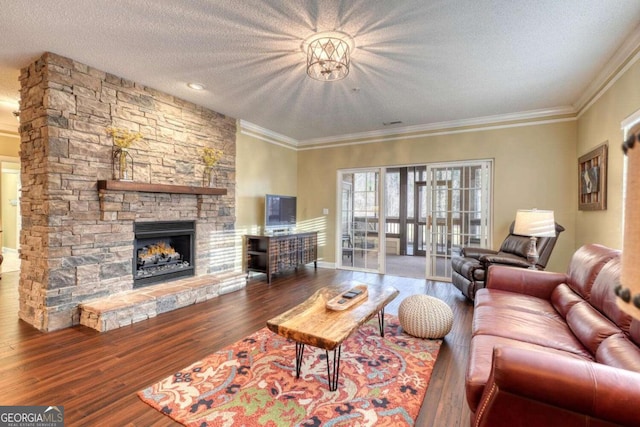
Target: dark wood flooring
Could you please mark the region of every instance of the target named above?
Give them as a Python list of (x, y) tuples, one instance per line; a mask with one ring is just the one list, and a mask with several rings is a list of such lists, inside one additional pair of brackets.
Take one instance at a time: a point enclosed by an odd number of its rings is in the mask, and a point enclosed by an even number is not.
[(328, 284), (349, 280), (392, 285), (400, 290), (400, 295), (387, 307), (386, 312), (396, 314), (401, 300), (412, 294), (428, 294), (444, 300), (452, 307), (455, 318), (453, 330), (445, 337), (418, 420), (417, 426), (469, 426), (469, 414), (464, 394), (464, 376), (468, 357), (472, 312), (472, 307), (451, 284), (390, 276), (326, 269), (314, 269), (308, 266), (274, 278), (269, 287), (259, 274), (252, 278), (246, 288), (203, 303), (160, 315), (155, 318), (105, 333), (100, 333), (82, 326), (43, 334), (18, 318), (18, 272), (4, 273), (0, 282), (0, 405), (64, 405), (67, 426), (170, 426), (178, 424), (140, 401), (136, 392), (217, 350), (265, 326), (266, 320), (300, 303), (316, 290)]

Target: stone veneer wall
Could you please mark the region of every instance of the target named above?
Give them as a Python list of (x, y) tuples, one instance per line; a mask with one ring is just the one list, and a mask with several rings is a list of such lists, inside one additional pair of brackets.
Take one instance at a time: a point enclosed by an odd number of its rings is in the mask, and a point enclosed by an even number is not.
[[(61, 56), (47, 53), (21, 71), (21, 144), (22, 212), (20, 294), (20, 317), (40, 330), (48, 331), (79, 324), (78, 304), (91, 299), (132, 289), (133, 221), (169, 220), (196, 220), (196, 276), (234, 269), (235, 242), (233, 235), (235, 220), (235, 120), (196, 105)], [(203, 147), (225, 148), (217, 186), (228, 190), (226, 196), (206, 196), (128, 192), (106, 192), (99, 195), (96, 181), (112, 179), (112, 140), (105, 130), (109, 125), (142, 132), (144, 139), (135, 143), (130, 150), (134, 159), (134, 182), (201, 186), (204, 167), (201, 158)]]

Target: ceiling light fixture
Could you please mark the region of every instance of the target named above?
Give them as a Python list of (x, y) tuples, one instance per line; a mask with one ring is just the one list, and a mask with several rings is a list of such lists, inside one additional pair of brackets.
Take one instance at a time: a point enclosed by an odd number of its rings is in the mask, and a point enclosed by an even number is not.
[(202, 90), (204, 89), (204, 85), (199, 83), (188, 83), (187, 86), (192, 89), (197, 90)]
[(350, 64), (350, 58), (354, 47), (353, 38), (342, 32), (333, 31), (317, 33), (303, 41), (301, 46), (307, 57), (307, 74), (313, 79), (321, 81), (334, 81), (343, 79), (349, 74)]

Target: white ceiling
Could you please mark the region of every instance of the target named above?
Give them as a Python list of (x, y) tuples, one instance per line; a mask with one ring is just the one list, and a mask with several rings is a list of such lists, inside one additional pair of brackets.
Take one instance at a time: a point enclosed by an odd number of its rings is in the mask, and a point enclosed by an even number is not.
[[(19, 70), (47, 50), (174, 95), (285, 136), (303, 144), (338, 136), (385, 130), (384, 122), (401, 121), (400, 128), (533, 111), (574, 111), (590, 85), (621, 46), (639, 31), (640, 22), (640, 0), (401, 0), (301, 1), (263, 0), (84, 0), (0, 0), (0, 129), (16, 129), (16, 121), (10, 113), (18, 107)], [(305, 76), (305, 56), (300, 49), (301, 41), (317, 31), (338, 30), (350, 34), (356, 43), (349, 77), (337, 82), (317, 82)], [(207, 89), (198, 93), (186, 87), (187, 82), (201, 82)]]

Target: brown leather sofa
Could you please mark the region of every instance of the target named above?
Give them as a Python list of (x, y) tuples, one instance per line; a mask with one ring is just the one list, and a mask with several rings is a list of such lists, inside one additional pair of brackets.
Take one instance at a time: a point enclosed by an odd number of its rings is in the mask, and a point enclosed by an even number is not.
[(586, 245), (574, 253), (566, 274), (531, 270), (493, 265), (488, 270), (486, 288), (477, 291), (475, 300), (470, 354), (466, 377), (466, 396), (471, 412), (470, 426), (591, 426), (640, 426), (640, 323), (618, 309), (613, 289), (620, 280), (620, 252), (600, 245)]
[[(510, 225), (509, 234), (501, 245), (498, 251), (484, 248), (472, 247), (463, 247), (460, 257), (452, 257), (452, 283), (468, 298), (473, 300), (478, 289), (484, 288), (485, 284), (486, 269), (493, 264), (499, 264), (527, 268), (531, 265), (527, 260), (527, 254), (530, 242), (529, 237), (512, 234), (515, 222)], [(537, 239), (537, 249), (539, 253), (539, 257), (536, 267), (540, 270), (544, 270), (558, 238), (564, 227), (556, 223), (556, 237), (542, 237)]]

